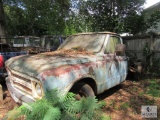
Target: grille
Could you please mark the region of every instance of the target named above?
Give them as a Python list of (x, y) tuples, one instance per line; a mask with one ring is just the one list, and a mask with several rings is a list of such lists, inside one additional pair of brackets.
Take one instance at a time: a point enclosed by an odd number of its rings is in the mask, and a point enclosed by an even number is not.
[(14, 87), (16, 87), (18, 89), (22, 90), (22, 91), (27, 93), (31, 95), (32, 95), (32, 90), (29, 88), (21, 84), (14, 81), (13, 80)]
[(11, 73), (10, 76), (10, 77), (15, 88), (19, 89), (19, 90), (24, 92), (25, 93), (32, 95), (32, 85), (31, 80), (29, 80), (25, 78), (15, 74)]

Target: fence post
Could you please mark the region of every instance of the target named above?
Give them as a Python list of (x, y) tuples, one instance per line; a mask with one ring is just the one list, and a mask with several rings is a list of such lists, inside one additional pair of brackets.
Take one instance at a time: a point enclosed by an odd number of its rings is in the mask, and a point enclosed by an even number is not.
[(150, 60), (150, 64), (151, 68), (153, 65), (153, 54), (155, 53), (152, 53), (154, 49), (154, 45), (153, 47), (154, 43), (154, 40), (153, 35), (150, 35), (150, 47), (151, 53)]
[(3, 95), (2, 86), (0, 83), (0, 101), (4, 100), (3, 99)]

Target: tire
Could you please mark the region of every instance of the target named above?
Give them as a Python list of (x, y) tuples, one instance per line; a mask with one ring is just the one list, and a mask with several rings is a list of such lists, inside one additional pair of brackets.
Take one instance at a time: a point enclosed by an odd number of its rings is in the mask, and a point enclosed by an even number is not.
[(94, 97), (95, 95), (94, 91), (93, 90), (88, 84), (84, 83), (78, 83), (71, 89), (71, 93), (72, 92), (77, 95), (76, 96), (75, 98), (78, 100), (82, 98), (83, 97), (90, 97), (88, 96)]

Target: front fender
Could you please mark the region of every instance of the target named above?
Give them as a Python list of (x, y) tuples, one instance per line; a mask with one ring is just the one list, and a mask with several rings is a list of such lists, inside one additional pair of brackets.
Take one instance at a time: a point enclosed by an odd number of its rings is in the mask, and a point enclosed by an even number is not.
[(66, 66), (62, 66), (58, 68), (45, 71), (38, 75), (38, 79), (42, 82), (44, 90), (44, 92), (47, 90), (57, 89), (63, 92), (63, 93), (67, 93), (75, 83), (82, 79), (86, 78), (90, 78), (95, 79), (94, 73), (93, 72), (91, 68), (93, 67), (89, 65), (85, 65), (77, 64), (78, 65)]

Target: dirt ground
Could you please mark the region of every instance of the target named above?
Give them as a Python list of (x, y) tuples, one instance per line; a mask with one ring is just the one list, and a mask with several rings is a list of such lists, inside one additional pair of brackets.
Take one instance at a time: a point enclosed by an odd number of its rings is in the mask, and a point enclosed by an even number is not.
[[(142, 80), (137, 82), (135, 81), (126, 80), (126, 81), (121, 84), (97, 96), (98, 99), (101, 100), (105, 100), (106, 102), (106, 107), (103, 108), (104, 113), (109, 116), (110, 116), (112, 120), (145, 120), (145, 119), (141, 117), (141, 106), (144, 105), (156, 105), (158, 108), (158, 112), (157, 110), (158, 116), (158, 118), (156, 119), (150, 119), (153, 120), (160, 120), (160, 98), (155, 98), (145, 94), (146, 90), (146, 88), (149, 84), (147, 80)], [(4, 98), (4, 100), (0, 102), (0, 120), (6, 115), (8, 111), (12, 110), (14, 107), (18, 106), (13, 100), (10, 95), (5, 85), (6, 84), (3, 84)], [(160, 80), (158, 80), (159, 82), (160, 84)]]
[[(106, 106), (104, 109), (105, 113), (110, 116), (111, 116), (112, 120), (145, 120), (145, 119), (141, 117), (141, 106), (146, 105), (158, 106), (157, 107), (158, 109), (157, 114), (158, 112), (158, 117), (157, 119), (153, 119), (153, 118), (150, 120), (160, 120), (160, 98), (155, 98), (146, 94), (145, 94), (147, 87), (149, 84), (147, 80), (145, 82), (145, 80), (138, 82), (126, 80), (125, 82), (105, 92), (99, 96), (98, 97), (105, 100), (107, 105)], [(160, 80), (157, 81), (159, 81), (158, 83), (160, 84)], [(147, 120), (149, 120), (148, 117)]]

